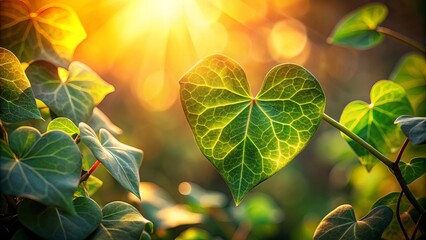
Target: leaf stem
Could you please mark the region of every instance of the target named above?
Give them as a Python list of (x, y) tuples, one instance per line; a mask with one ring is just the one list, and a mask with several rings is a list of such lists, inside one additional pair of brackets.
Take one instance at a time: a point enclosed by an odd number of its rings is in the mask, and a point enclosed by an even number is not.
[(415, 238), (417, 231), (418, 230), (420, 226), (424, 216), (426, 216), (426, 214), (421, 214), (416, 224), (411, 237), (411, 240), (415, 240)]
[(80, 179), (80, 183), (87, 180), (90, 176), (97, 168), (101, 163), (99, 160), (97, 160), (86, 173), (82, 175)]
[(385, 35), (389, 36), (402, 42), (416, 49), (417, 50), (422, 52), (425, 53), (425, 47), (420, 44), (417, 42), (401, 34), (390, 29), (385, 27), (380, 26), (376, 28), (376, 31)]
[(400, 212), (400, 206), (403, 194), (403, 191), (401, 191), (398, 198), (395, 213), (396, 217), (399, 224), (406, 240), (409, 240), (409, 237), (403, 224), (401, 219)]
[(361, 138), (344, 126), (335, 120), (324, 113), (322, 118), (331, 125), (339, 130), (346, 135), (359, 144), (377, 158), (390, 169), (392, 170), (402, 190), (410, 202), (414, 207), (420, 214), (424, 214), (425, 210), (419, 203), (408, 187), (405, 181), (399, 168), (398, 163), (396, 164), (373, 147)]
[(368, 143), (354, 133), (350, 130), (335, 120), (324, 113), (323, 115), (323, 119), (331, 125), (349, 137), (367, 150), (377, 158), (388, 167), (391, 169), (393, 168), (393, 162), (373, 147)]
[(394, 163), (394, 165), (398, 165), (402, 157), (402, 155), (405, 149), (409, 142), (409, 140), (410, 139), (406, 138), (400, 150), (396, 159)]

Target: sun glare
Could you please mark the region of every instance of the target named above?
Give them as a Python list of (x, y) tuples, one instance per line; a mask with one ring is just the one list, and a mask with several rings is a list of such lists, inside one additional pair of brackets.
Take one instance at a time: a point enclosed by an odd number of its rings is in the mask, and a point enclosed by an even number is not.
[[(88, 47), (80, 51), (84, 58), (92, 59), (91, 65), (103, 64), (96, 69), (103, 68), (118, 79), (124, 79), (131, 87), (132, 94), (138, 99), (141, 106), (150, 111), (165, 111), (174, 105), (178, 99), (178, 80), (195, 62), (208, 55), (215, 53), (227, 54), (242, 63), (256, 64), (274, 61), (278, 62), (289, 59), (301, 64), (309, 57), (310, 42), (304, 24), (292, 17), (302, 15), (309, 9), (308, 0), (293, 0), (285, 4), (275, 0), (261, 1), (251, 0), (241, 1), (208, 0), (204, 1), (190, 0), (129, 0), (110, 16), (92, 33), (86, 41)], [(263, 73), (250, 66), (246, 70), (250, 79), (262, 79), (263, 76), (249, 76), (258, 72)], [(278, 9), (280, 15), (278, 19), (269, 15), (274, 8)], [(292, 14), (284, 15), (290, 10)], [(108, 0), (118, 3), (119, 0)], [(106, 51), (101, 49), (111, 49)]]

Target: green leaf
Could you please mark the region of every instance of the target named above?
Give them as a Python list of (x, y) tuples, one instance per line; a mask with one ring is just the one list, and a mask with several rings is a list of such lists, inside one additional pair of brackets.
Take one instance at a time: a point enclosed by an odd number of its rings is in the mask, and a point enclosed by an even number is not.
[(93, 196), (93, 194), (97, 192), (102, 186), (103, 185), (103, 181), (96, 177), (92, 174), (87, 180), (81, 183), (80, 184), (74, 196), (75, 197), (81, 196), (82, 197), (88, 197)]
[(27, 127), (21, 127), (14, 131), (10, 136), (10, 147), (2, 140), (0, 140), (0, 191), (9, 195), (25, 197), (35, 200), (44, 204), (58, 207), (70, 212), (74, 212), (72, 201), (73, 195), (78, 185), (80, 176), (81, 166), (81, 159), (79, 149), (72, 139), (62, 131), (52, 131), (41, 135), (36, 129)]
[(103, 128), (115, 135), (119, 135), (122, 134), (122, 130), (111, 121), (99, 108), (95, 107), (93, 110), (93, 113), (91, 117), (88, 122), (88, 125), (93, 128), (95, 132), (97, 132), (102, 128)]
[(75, 136), (79, 134), (79, 129), (70, 119), (62, 117), (59, 117), (54, 119), (48, 124), (47, 129), (47, 131), (58, 130), (64, 131), (65, 133), (74, 138)]
[(383, 35), (376, 31), (376, 27), (383, 22), (387, 15), (388, 11), (386, 6), (380, 3), (370, 3), (346, 15), (336, 26), (327, 41), (332, 44), (351, 47), (359, 49), (369, 49), (381, 43), (383, 39)]
[(18, 216), (21, 223), (26, 227), (41, 237), (54, 240), (63, 239), (70, 240), (75, 239), (77, 240), (84, 239), (97, 229), (102, 219), (101, 209), (95, 201), (89, 198), (81, 197), (74, 199), (73, 203), (77, 214), (70, 214), (52, 206), (46, 206), (31, 200), (26, 199), (19, 205), (18, 212)]
[(426, 70), (426, 64), (424, 55), (422, 55), (415, 53), (411, 53), (404, 56), (400, 61), (397, 66), (393, 71), (390, 77), (390, 79), (401, 85), (405, 90), (412, 106), (415, 111), (416, 116), (426, 116)]
[(33, 118), (36, 119), (41, 119), (40, 113), (37, 107), (30, 83), (26, 76), (18, 59), (9, 51), (0, 47), (0, 117), (2, 121), (9, 122), (18, 122)]
[[(396, 208), (398, 199), (400, 192), (393, 192), (383, 197), (378, 200), (373, 204), (372, 209), (382, 205), (387, 206), (393, 210), (394, 214), (391, 222), (384, 232), (382, 238), (390, 240), (396, 240), (405, 238), (402, 231), (395, 214), (396, 212)], [(410, 225), (414, 225), (412, 220), (407, 211), (411, 208), (411, 204), (404, 195), (401, 200), (400, 207), (399, 212), (400, 210), (400, 216), (404, 223), (404, 227), (407, 229)]]
[(313, 239), (317, 240), (322, 239), (370, 239), (368, 240), (381, 239), (382, 234), (391, 221), (392, 217), (392, 210), (386, 206), (379, 206), (370, 211), (367, 215), (359, 220), (355, 219), (355, 214), (352, 206), (346, 204), (338, 207), (327, 215), (321, 222), (315, 231)]
[(407, 184), (409, 184), (420, 177), (424, 174), (426, 173), (426, 158), (415, 158), (410, 161), (410, 163), (400, 162), (398, 164), (402, 174)]
[[(393, 123), (398, 116), (412, 113), (411, 106), (406, 96), (404, 89), (399, 85), (391, 81), (382, 80), (373, 85), (370, 94), (371, 104), (366, 103), (358, 100), (348, 104), (343, 111), (339, 122), (366, 141), (372, 146), (385, 155), (390, 154), (398, 149), (402, 144), (405, 138), (398, 127)], [(346, 140), (358, 156), (362, 164), (369, 171), (378, 161), (375, 157), (366, 150), (351, 139), (344, 135)]]
[(106, 94), (115, 91), (112, 86), (104, 81), (92, 70), (80, 62), (71, 62), (68, 72), (62, 68), (58, 68), (49, 62), (43, 61), (35, 61), (30, 64), (26, 70), (26, 73), (34, 89), (35, 96), (47, 104), (55, 114), (71, 119), (76, 124), (88, 120), (92, 114), (94, 106), (100, 102)]
[(401, 129), (407, 138), (414, 144), (418, 145), (426, 143), (426, 117), (416, 117), (405, 115), (401, 116), (400, 116), (395, 120), (394, 124), (399, 124)]
[(76, 13), (70, 8), (64, 5), (55, 4), (51, 4), (40, 9), (36, 12), (31, 12), (31, 8), (27, 1), (17, 0), (5, 0), (0, 2), (0, 45), (4, 46), (10, 50), (23, 62), (28, 62), (39, 59), (46, 60), (60, 66), (66, 67), (73, 55), (75, 48), (82, 40), (86, 38), (86, 33)]
[(180, 79), (182, 105), (200, 150), (215, 167), (224, 178), (230, 189), (237, 205), (252, 188), (273, 175), (292, 160), (307, 144), (315, 132), (321, 120), (325, 104), (324, 94), (317, 80), (305, 69), (295, 64), (285, 64), (274, 67), (267, 75), (260, 91), (256, 97), (252, 96), (244, 71), (236, 62), (222, 55), (213, 55), (204, 59), (196, 65)]
[(145, 229), (148, 233), (153, 233), (153, 223), (143, 217), (138, 210), (129, 204), (124, 202), (116, 201), (108, 204), (102, 209), (103, 217), (101, 225), (90, 237), (90, 239), (114, 239), (127, 240), (140, 239)]
[(142, 162), (143, 153), (141, 150), (124, 144), (115, 139), (113, 135), (104, 129), (99, 130), (100, 139), (97, 137), (95, 132), (86, 123), (79, 123), (81, 141), (91, 150), (93, 154), (107, 169), (114, 178), (126, 189), (139, 197), (139, 169)]

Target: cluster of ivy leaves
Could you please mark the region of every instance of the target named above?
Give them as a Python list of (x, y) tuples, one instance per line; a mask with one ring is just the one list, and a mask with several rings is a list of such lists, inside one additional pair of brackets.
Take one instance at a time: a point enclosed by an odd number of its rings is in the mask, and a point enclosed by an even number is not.
[[(183, 109), (200, 150), (219, 172), (227, 183), (237, 206), (250, 190), (273, 175), (293, 159), (307, 144), (315, 133), (321, 119), (330, 119), (324, 114), (325, 102), (325, 95), (317, 79), (307, 70), (295, 64), (284, 64), (274, 67), (266, 76), (260, 91), (255, 98), (251, 93), (244, 71), (239, 64), (224, 55), (213, 55), (205, 58), (198, 63), (181, 78), (181, 98)], [(362, 146), (351, 137), (343, 135), (368, 172), (380, 160), (368, 150), (372, 148), (386, 158), (387, 165), (395, 175), (401, 174), (400, 185), (409, 190), (406, 185), (421, 177), (426, 171), (426, 163), (425, 152), (409, 162), (403, 162), (400, 158), (393, 161), (387, 159), (404, 145), (400, 153), (403, 153), (406, 141), (418, 145), (426, 143), (426, 96), (425, 57), (416, 53), (408, 53), (400, 62), (388, 80), (382, 80), (375, 83), (371, 90), (371, 103), (356, 101), (349, 103), (343, 111), (338, 125), (354, 134), (369, 145), (369, 149)], [(425, 208), (417, 203), (425, 203), (425, 198), (407, 200), (398, 193), (392, 193), (378, 200), (366, 216), (357, 220), (352, 206), (346, 204), (338, 207), (323, 219), (314, 234), (314, 239), (379, 239), (383, 236), (387, 239), (400, 238), (407, 234), (404, 228), (408, 228), (413, 237), (418, 229), (425, 235)], [(384, 28), (379, 26), (386, 17), (388, 9), (383, 4), (373, 3), (365, 6), (349, 14), (338, 24), (328, 40), (332, 44), (362, 49), (367, 49), (378, 45), (384, 37)], [(404, 224), (397, 222), (403, 217)]]
[(87, 35), (74, 11), (65, 5), (53, 4), (44, 7), (35, 12), (31, 12), (31, 7), (26, 1), (14, 0), (5, 0), (0, 2), (0, 118), (1, 122), (0, 155), (0, 216), (2, 237), (17, 239), (150, 239), (150, 234), (153, 230), (153, 224), (142, 216), (138, 210), (130, 204), (120, 201), (112, 202), (101, 208), (91, 197), (102, 185), (102, 181), (94, 176), (86, 173), (93, 166), (103, 164), (112, 176), (126, 189), (139, 199), (139, 170), (143, 155), (141, 150), (119, 142), (115, 136), (122, 133), (97, 106), (106, 95), (114, 91), (114, 87), (106, 82), (89, 67), (80, 62), (71, 61), (75, 48)]

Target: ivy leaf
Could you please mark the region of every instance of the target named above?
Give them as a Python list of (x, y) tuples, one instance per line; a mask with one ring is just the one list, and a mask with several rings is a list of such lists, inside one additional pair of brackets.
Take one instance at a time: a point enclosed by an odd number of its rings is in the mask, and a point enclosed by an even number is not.
[(417, 116), (426, 116), (426, 70), (425, 72), (426, 66), (425, 57), (419, 54), (415, 53), (411, 53), (404, 56), (400, 61), (397, 66), (393, 71), (390, 77), (390, 79), (401, 85), (405, 90), (415, 112)]
[(97, 229), (102, 219), (101, 209), (95, 201), (89, 198), (81, 197), (77, 197), (73, 202), (76, 214), (70, 214), (52, 206), (46, 206), (31, 200), (26, 199), (19, 205), (18, 212), (18, 216), (21, 223), (26, 227), (41, 237), (54, 240), (61, 239), (71, 240), (74, 239), (84, 239), (94, 231)]
[(80, 184), (74, 195), (74, 197), (90, 197), (100, 189), (98, 188), (101, 188), (103, 184), (103, 181), (96, 177), (92, 174), (93, 175), (90, 175), (88, 179)]
[[(341, 115), (340, 122), (350, 130), (366, 141), (372, 146), (382, 153), (386, 155), (391, 153), (400, 147), (404, 139), (403, 135), (397, 126), (393, 124), (394, 120), (400, 115), (412, 113), (411, 106), (406, 96), (404, 89), (399, 85), (391, 81), (382, 80), (373, 85), (370, 93), (371, 105), (359, 100), (350, 103), (346, 106)], [(345, 139), (358, 156), (362, 164), (369, 172), (378, 160), (365, 149), (351, 139), (344, 135)]]
[(95, 132), (86, 123), (80, 123), (79, 125), (81, 141), (91, 150), (93, 154), (107, 169), (114, 178), (126, 189), (138, 197), (139, 197), (139, 169), (142, 162), (143, 153), (141, 150), (124, 144), (115, 139), (113, 135), (103, 128), (99, 132), (100, 139), (97, 137)]
[(75, 136), (79, 134), (79, 129), (70, 119), (62, 117), (59, 117), (54, 119), (48, 124), (47, 129), (47, 131), (58, 130), (64, 131), (66, 133), (70, 136), (74, 138), (75, 138)]
[(0, 117), (2, 121), (9, 122), (18, 122), (33, 118), (34, 119), (41, 119), (40, 113), (37, 107), (30, 83), (26, 76), (18, 59), (8, 50), (0, 47)]
[(399, 124), (401, 129), (407, 138), (414, 144), (418, 145), (426, 143), (426, 117), (416, 117), (405, 115), (401, 116), (399, 116), (395, 121), (394, 123)]
[(73, 55), (75, 48), (82, 40), (86, 38), (86, 33), (76, 13), (70, 8), (66, 6), (57, 4), (51, 4), (42, 8), (36, 12), (31, 12), (30, 7), (26, 1), (18, 0), (5, 0), (0, 2), (0, 45), (5, 47), (10, 50), (23, 62), (28, 62), (39, 59), (46, 60), (60, 66), (67, 67)]
[(331, 44), (353, 47), (359, 49), (369, 49), (381, 43), (383, 39), (383, 35), (376, 31), (377, 26), (382, 23), (387, 16), (388, 11), (386, 6), (380, 3), (370, 3), (346, 15), (335, 27), (332, 34), (327, 40)]
[(90, 237), (90, 239), (114, 239), (127, 240), (140, 239), (145, 229), (149, 233), (153, 233), (153, 224), (148, 220), (144, 218), (136, 208), (129, 204), (124, 202), (117, 201), (107, 204), (102, 210), (103, 218), (100, 226)]
[(317, 240), (322, 239), (371, 239), (369, 240), (380, 239), (382, 234), (391, 221), (393, 213), (389, 207), (385, 206), (379, 206), (370, 211), (367, 215), (359, 220), (355, 219), (355, 214), (352, 206), (346, 204), (338, 207), (327, 215), (321, 222), (315, 231), (313, 239)]
[(88, 120), (92, 114), (94, 106), (99, 103), (103, 99), (105, 95), (115, 90), (111, 85), (102, 80), (95, 72), (83, 64), (78, 62), (71, 62), (68, 72), (66, 70), (59, 68), (48, 62), (44, 61), (35, 61), (30, 64), (26, 70), (26, 73), (33, 87), (35, 96), (48, 105), (53, 112), (59, 116), (70, 118), (76, 124)]
[(69, 212), (74, 212), (72, 201), (73, 194), (78, 186), (81, 168), (81, 159), (79, 149), (73, 140), (62, 131), (52, 131), (41, 135), (36, 129), (28, 127), (20, 127), (11, 134), (9, 139), (10, 147), (2, 140), (0, 140), (0, 191), (9, 195), (19, 196), (29, 198), (45, 204), (61, 208)]
[(256, 97), (252, 96), (244, 71), (236, 62), (222, 55), (212, 55), (201, 61), (180, 79), (181, 91), (181, 99), (183, 108), (200, 150), (215, 167), (224, 178), (230, 189), (237, 205), (252, 188), (273, 175), (292, 160), (307, 144), (315, 132), (321, 120), (325, 104), (324, 94), (317, 80), (305, 69), (295, 64), (285, 64), (274, 67), (267, 75), (260, 91)]
[(407, 184), (409, 184), (426, 173), (426, 158), (415, 158), (410, 161), (410, 163), (400, 162), (398, 164), (402, 174)]
[[(384, 232), (382, 236), (383, 239), (394, 240), (403, 239), (404, 237), (397, 219), (395, 213), (391, 222)], [(396, 213), (396, 208), (398, 199), (400, 193), (394, 192), (383, 197), (378, 200), (373, 204), (372, 209), (382, 205), (387, 206), (392, 209), (393, 212)], [(399, 212), (400, 210), (400, 216), (404, 223), (404, 226), (406, 230), (410, 225), (414, 225), (412, 220), (408, 213), (409, 208), (410, 210), (411, 204), (404, 195), (401, 200), (400, 207)]]
[(102, 128), (103, 128), (115, 135), (119, 135), (122, 134), (122, 129), (121, 129), (113, 123), (112, 122), (99, 108), (95, 107), (93, 110), (93, 113), (91, 117), (88, 122), (88, 125), (93, 128), (95, 132), (97, 132)]

